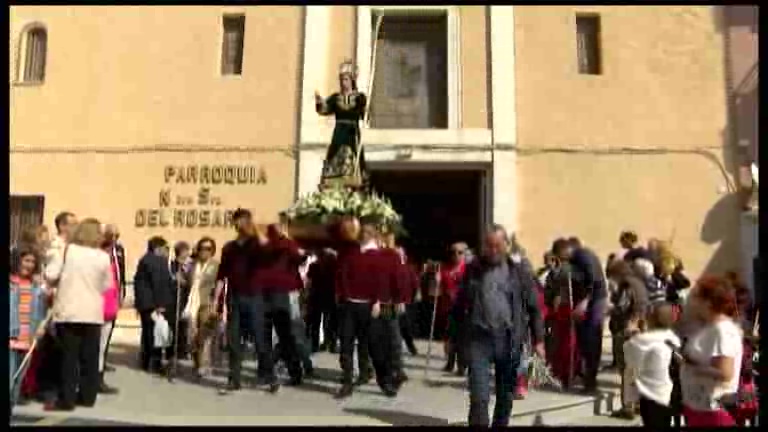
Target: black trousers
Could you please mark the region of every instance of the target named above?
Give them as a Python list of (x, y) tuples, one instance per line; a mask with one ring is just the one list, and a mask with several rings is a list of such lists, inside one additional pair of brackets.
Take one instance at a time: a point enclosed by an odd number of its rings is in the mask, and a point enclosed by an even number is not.
[(317, 296), (310, 296), (309, 300), (307, 322), (307, 337), (311, 343), (312, 351), (317, 351), (320, 346), (319, 340), (321, 324), (322, 322), (325, 343), (333, 346), (336, 342), (339, 327), (337, 308), (333, 298), (328, 299)]
[(108, 355), (111, 342), (111, 338), (113, 334), (116, 324), (116, 319), (112, 321), (112, 326), (110, 327), (110, 331), (107, 339), (107, 343), (103, 354), (103, 362), (105, 369), (107, 365), (107, 363)]
[(394, 384), (395, 376), (403, 369), (402, 356), (402, 341), (400, 337), (398, 317), (393, 306), (381, 305), (381, 315), (377, 318), (372, 318), (370, 322), (369, 335), (371, 341), (376, 341), (369, 345), (370, 356), (373, 363), (377, 381), (380, 387), (390, 387)]
[[(61, 367), (39, 367), (36, 371), (37, 375), (36, 377), (38, 385), (38, 397), (46, 401), (54, 401), (58, 396), (61, 383)], [(41, 339), (38, 349), (42, 357), (44, 365), (60, 365), (62, 355), (60, 339), (49, 332)]]
[(412, 309), (412, 305), (407, 305), (406, 312), (399, 316), (399, 327), (400, 335), (402, 339), (405, 343), (410, 351), (415, 353), (416, 347), (414, 342), (413, 329), (411, 318), (408, 311)]
[(273, 325), (281, 344), (289, 372), (292, 377), (300, 377), (302, 373), (301, 362), (298, 354), (297, 341), (293, 334), (290, 297), (288, 293), (274, 292), (278, 290), (266, 289), (267, 293), (245, 296), (236, 295), (231, 298), (230, 313), (228, 323), (228, 341), (238, 341), (229, 345), (230, 373), (229, 380), (234, 385), (241, 385), (242, 357), (241, 332), (253, 338), (257, 353), (258, 367), (258, 375), (268, 383), (273, 383), (278, 379), (275, 372), (271, 333)]
[(369, 335), (372, 318), (371, 315), (371, 304), (367, 303), (344, 302), (340, 307), (340, 317), (341, 323), (340, 328), (341, 336), (340, 363), (343, 375), (343, 383), (352, 385), (353, 380), (354, 370), (353, 361), (356, 340), (358, 345), (358, 360), (359, 370), (361, 375), (367, 374), (369, 370)]
[(460, 322), (456, 324), (455, 334), (450, 335), (450, 347), (446, 367), (449, 371), (453, 370), (455, 366), (458, 366), (458, 371), (463, 372), (467, 370), (469, 361), (467, 352), (469, 344), (467, 323)]
[[(307, 344), (299, 342), (297, 350), (302, 368), (303, 372), (312, 371), (314, 367), (309, 350), (309, 346)], [(282, 361), (286, 364), (289, 364), (289, 355), (280, 343), (274, 345), (273, 359), (273, 363), (277, 364), (279, 360)], [(261, 377), (264, 374), (260, 374)]]
[[(154, 321), (152, 318), (152, 311), (142, 311), (139, 313), (141, 322), (141, 337), (140, 360), (142, 369), (146, 371), (156, 371), (160, 369), (163, 353), (169, 360), (174, 354), (172, 346), (164, 350), (154, 348)], [(171, 310), (167, 310), (163, 314), (169, 325), (171, 331), (175, 331), (175, 312)]]
[(672, 412), (672, 408), (659, 404), (654, 401), (641, 396), (640, 399), (640, 412), (644, 427), (654, 430), (671, 428)]
[(61, 387), (59, 393), (59, 402), (62, 407), (72, 408), (79, 402), (86, 406), (91, 406), (96, 403), (100, 381), (99, 365), (100, 347), (100, 341), (102, 325), (96, 324), (62, 323), (57, 325), (57, 331), (62, 350), (61, 365)]
[(679, 428), (682, 427), (683, 404), (682, 401), (682, 390), (680, 378), (680, 366), (676, 361), (672, 361), (670, 365), (670, 376), (673, 382), (673, 388), (671, 396), (670, 406), (671, 414), (675, 428)]
[(583, 363), (583, 369), (582, 374), (584, 381), (586, 387), (595, 387), (597, 384), (597, 376), (599, 371), (602, 352), (603, 332), (603, 326), (602, 321), (596, 323), (594, 319), (586, 319), (576, 325), (576, 332), (578, 347), (582, 357)]
[(178, 325), (178, 334), (176, 354), (180, 357), (184, 357), (189, 353), (191, 345), (191, 341), (188, 340), (189, 331), (189, 327), (190, 321), (187, 319), (180, 319)]
[[(291, 319), (290, 336), (284, 334), (281, 339), (279, 329), (274, 325), (273, 314), (267, 314), (265, 321), (266, 325), (266, 332), (265, 336), (269, 345), (274, 347), (272, 355), (274, 364), (280, 359), (285, 363), (292, 377), (296, 377), (301, 371), (298, 365), (305, 371), (313, 369), (310, 347), (305, 335), (306, 331), (303, 320), (299, 317)], [(273, 327), (278, 336), (278, 343), (273, 345), (272, 334)], [(260, 369), (259, 375), (263, 377), (263, 373)], [(286, 344), (290, 344), (293, 349), (291, 350)]]

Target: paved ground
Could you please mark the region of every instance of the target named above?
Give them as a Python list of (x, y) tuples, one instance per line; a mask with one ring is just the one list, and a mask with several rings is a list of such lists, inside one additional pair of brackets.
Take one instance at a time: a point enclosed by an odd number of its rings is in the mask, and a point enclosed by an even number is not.
[[(468, 396), (464, 379), (444, 375), (440, 370), (443, 363), (442, 346), (436, 343), (428, 377), (425, 376), (426, 356), (409, 356), (405, 359), (410, 380), (395, 399), (384, 397), (375, 385), (367, 385), (361, 388), (349, 399), (339, 402), (332, 397), (340, 375), (337, 356), (325, 353), (315, 354), (316, 378), (297, 388), (283, 386), (276, 396), (251, 388), (230, 396), (218, 396), (216, 388), (225, 382), (225, 371), (219, 371), (214, 378), (197, 384), (191, 378), (191, 364), (183, 363), (185, 373), (172, 383), (162, 378), (136, 371), (138, 330), (131, 328), (119, 328), (114, 335), (111, 360), (118, 370), (108, 375), (108, 381), (121, 390), (120, 395), (100, 397), (96, 407), (65, 414), (47, 414), (36, 404), (16, 408), (10, 425), (61, 425), (70, 426), (99, 425), (106, 426), (129, 425), (329, 425), (347, 426), (366, 425), (423, 426), (461, 424), (466, 419)], [(546, 412), (568, 404), (585, 406), (591, 403), (582, 396), (535, 390), (525, 401), (515, 401), (513, 425), (531, 425), (533, 413), (544, 412), (545, 424), (567, 425), (571, 423), (557, 418), (557, 411)], [(592, 417), (590, 407), (570, 416), (583, 417), (590, 426), (628, 424), (601, 417)], [(253, 377), (254, 362), (245, 362), (246, 377)], [(615, 380), (602, 378), (605, 389), (616, 389)], [(420, 350), (426, 353), (426, 342), (420, 342)]]

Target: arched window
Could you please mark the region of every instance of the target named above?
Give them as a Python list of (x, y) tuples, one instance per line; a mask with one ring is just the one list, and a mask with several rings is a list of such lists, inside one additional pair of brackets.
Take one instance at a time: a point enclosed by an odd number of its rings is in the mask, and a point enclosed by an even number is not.
[(22, 33), (21, 44), (20, 48), (19, 77), (22, 82), (42, 83), (45, 77), (45, 73), (47, 52), (47, 30), (42, 25), (35, 25), (30, 27)]

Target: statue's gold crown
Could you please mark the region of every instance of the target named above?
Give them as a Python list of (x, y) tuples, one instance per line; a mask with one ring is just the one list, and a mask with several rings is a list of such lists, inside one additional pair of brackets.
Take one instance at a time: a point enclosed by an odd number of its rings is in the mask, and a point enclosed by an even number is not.
[(357, 72), (358, 74), (357, 66), (350, 60), (346, 60), (339, 66), (339, 74), (341, 75), (346, 74), (350, 75), (353, 79), (357, 79)]

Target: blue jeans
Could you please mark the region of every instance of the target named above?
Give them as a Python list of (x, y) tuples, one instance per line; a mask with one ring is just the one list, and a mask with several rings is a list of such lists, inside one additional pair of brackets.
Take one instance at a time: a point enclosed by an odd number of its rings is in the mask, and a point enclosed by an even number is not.
[(21, 381), (23, 381), (23, 375), (19, 376), (15, 384), (12, 380), (23, 360), (25, 352), (9, 349), (9, 374), (10, 394), (11, 408), (15, 405), (19, 398), (21, 386)]
[(470, 406), (468, 421), (470, 426), (489, 426), (488, 408), (490, 397), (490, 369), (492, 362), (495, 368), (495, 385), (496, 401), (493, 417), (493, 427), (508, 427), (513, 401), (512, 395), (516, 381), (521, 352), (520, 346), (512, 346), (511, 332), (507, 330), (497, 331), (492, 333), (475, 328), (470, 331), (469, 356), (469, 372)]
[(264, 335), (266, 306), (264, 296), (259, 294), (255, 295), (235, 295), (230, 296), (229, 303), (228, 330), (229, 370), (229, 380), (232, 385), (241, 385), (242, 355), (241, 337), (243, 333), (254, 338), (259, 370), (270, 383), (277, 380), (274, 369), (271, 352), (272, 347), (267, 345)]

